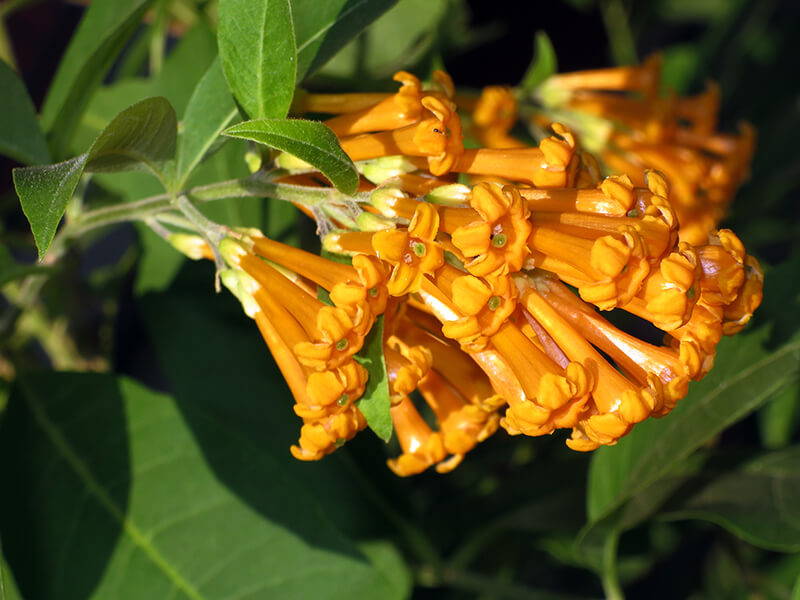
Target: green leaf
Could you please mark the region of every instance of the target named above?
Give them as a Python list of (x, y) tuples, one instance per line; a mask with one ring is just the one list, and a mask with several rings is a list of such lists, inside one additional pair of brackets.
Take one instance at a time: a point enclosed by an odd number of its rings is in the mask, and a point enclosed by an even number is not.
[(232, 98), (223, 74), (219, 59), (216, 59), (198, 84), (189, 102), (183, 121), (183, 129), (178, 143), (175, 188), (181, 189), (190, 175), (220, 135), (222, 131), (238, 114), (238, 110)]
[(714, 369), (704, 380), (692, 383), (688, 394), (670, 415), (660, 420), (652, 419), (637, 425), (632, 432), (613, 447), (604, 447), (595, 451), (589, 470), (588, 510), (590, 520), (598, 519), (670, 471), (683, 459), (727, 427), (760, 406), (797, 378), (800, 361), (800, 335), (774, 350), (764, 348), (772, 331), (768, 325), (758, 329), (723, 340), (718, 346)]
[(272, 456), (298, 481), (324, 502), (324, 512), (353, 539), (373, 539), (385, 524), (371, 502), (369, 492), (361, 493), (364, 475), (359, 473), (359, 465), (371, 461), (373, 467), (385, 473), (382, 444), (372, 435), (362, 432), (353, 442), (371, 447), (370, 454), (347, 461), (350, 444), (318, 462), (308, 463), (292, 459), (288, 448), (297, 442), (303, 421), (292, 410), (293, 398), (254, 322), (243, 314), (241, 305), (231, 294), (213, 294), (214, 265), (208, 260), (200, 263), (188, 262), (167, 292), (145, 295), (139, 302), (144, 323), (152, 341), (159, 368), (180, 403), (201, 407), (230, 429), (247, 438), (254, 447)]
[(764, 455), (750, 461), (734, 471), (715, 478), (699, 489), (677, 500), (667, 503), (660, 513), (660, 517), (671, 520), (702, 519), (717, 523), (750, 543), (767, 549), (788, 552), (800, 552), (800, 447), (796, 446)]
[(201, 402), (181, 403), (127, 379), (98, 374), (49, 373), (24, 377), (0, 432), (0, 462), (8, 487), (0, 499), (0, 520), (5, 552), (22, 591), (28, 598), (106, 599), (186, 597), (195, 599), (212, 598), (401, 598), (405, 590), (385, 574), (387, 558), (394, 569), (403, 569), (397, 557), (381, 555), (377, 566), (326, 517), (327, 497), (309, 493), (285, 467), (289, 457), (272, 455), (208, 412)]
[(786, 388), (759, 411), (759, 429), (761, 438), (765, 447), (775, 449), (783, 447), (789, 444), (796, 433), (800, 414), (800, 382), (796, 382)]
[(365, 391), (361, 399), (355, 404), (364, 416), (368, 425), (378, 437), (388, 442), (391, 436), (393, 429), (390, 410), (390, 396), (388, 379), (383, 352), (383, 315), (381, 315), (373, 326), (366, 338), (362, 350), (353, 358), (367, 370), (369, 377)]
[(155, 97), (140, 101), (123, 111), (108, 124), (88, 151), (86, 170), (93, 172), (114, 172), (140, 168), (145, 166), (159, 176), (164, 163), (174, 157), (177, 134), (177, 116), (169, 101), (162, 97)]
[(163, 96), (170, 102), (179, 116), (184, 114), (195, 87), (217, 55), (216, 35), (205, 24), (197, 24), (181, 37), (167, 57), (161, 70), (152, 78), (140, 77), (121, 79), (109, 85), (101, 86), (93, 96), (73, 137), (69, 150), (75, 154), (80, 153), (92, 143), (110, 120), (130, 105), (141, 100), (156, 96)]
[(546, 80), (549, 77), (557, 72), (557, 59), (555, 51), (549, 38), (544, 31), (538, 31), (535, 36), (535, 42), (534, 57), (525, 74), (520, 84), (520, 91), (524, 93), (529, 92)]
[[(401, 0), (386, 12), (359, 36), (348, 43), (320, 69), (320, 75), (339, 78), (363, 78), (364, 74), (377, 78), (390, 76), (394, 71), (408, 68), (422, 59), (441, 38), (437, 34), (444, 20), (448, 19), (448, 36), (459, 29), (454, 19), (458, 8), (457, 3), (446, 0)], [(300, 25), (296, 17), (296, 29), (300, 41)]]
[(800, 600), (800, 575), (798, 575), (792, 591), (792, 600)]
[(291, 7), (297, 46), (297, 78), (298, 82), (313, 74), (359, 33), (395, 4), (398, 0), (329, 0), (322, 2), (315, 0), (291, 0)]
[(50, 136), (50, 147), (55, 158), (64, 155), (73, 132), (95, 89), (100, 84), (119, 53), (136, 28), (143, 14), (153, 0), (98, 0), (91, 3), (65, 54), (46, 97), (42, 111), (42, 127)]
[(224, 135), (253, 141), (289, 153), (308, 163), (325, 175), (337, 189), (348, 195), (354, 194), (358, 186), (358, 173), (352, 161), (342, 149), (335, 134), (322, 123), (297, 119), (267, 119), (242, 122), (223, 131)]
[(24, 85), (12, 68), (0, 59), (0, 89), (4, 90), (0, 97), (0, 154), (10, 157), (24, 164), (45, 164), (50, 162), (49, 152), (37, 120), (35, 109), (28, 95)]
[(251, 118), (281, 118), (287, 115), (293, 98), (296, 73), (296, 50), (293, 24), (289, 0), (220, 0), (218, 37), (220, 58), (225, 76), (236, 100)]
[(120, 113), (101, 133), (86, 153), (59, 164), (14, 169), (13, 176), (15, 187), (25, 213), (29, 221), (39, 253), (39, 258), (43, 257), (49, 247), (62, 216), (84, 170), (102, 172), (127, 170), (146, 166), (159, 175), (164, 162), (174, 156), (177, 122), (174, 110), (165, 98), (151, 98), (137, 103)]

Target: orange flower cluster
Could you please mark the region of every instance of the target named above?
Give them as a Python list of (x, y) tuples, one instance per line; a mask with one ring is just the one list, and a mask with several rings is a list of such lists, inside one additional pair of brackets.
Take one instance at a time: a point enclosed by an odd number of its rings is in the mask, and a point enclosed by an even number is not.
[(697, 245), (705, 243), (706, 237), (718, 226), (737, 188), (747, 177), (755, 140), (755, 132), (750, 125), (742, 123), (738, 135), (717, 132), (717, 116), (719, 105), (719, 88), (711, 82), (705, 92), (691, 97), (679, 97), (673, 93), (660, 95), (661, 59), (656, 54), (639, 65), (560, 74), (550, 77), (533, 93), (539, 104), (527, 115), (534, 127), (547, 128), (555, 121), (565, 122), (576, 131), (586, 147), (595, 152), (606, 173), (626, 173), (637, 186), (644, 186), (643, 172), (648, 169), (657, 169), (667, 177), (672, 187), (671, 203), (680, 223), (680, 240)]
[[(333, 114), (327, 122), (364, 176), (361, 189), (372, 189), (365, 209), (374, 216), (363, 230), (336, 230), (323, 237), (325, 250), (352, 257), (352, 267), (268, 240), (256, 231), (225, 239), (220, 249), (230, 269), (222, 277), (257, 323), (296, 399), (295, 411), (304, 421), (294, 457), (316, 461), (366, 426), (354, 402), (362, 395), (368, 374), (354, 359), (377, 316), (383, 314), (383, 348), (391, 398), (391, 416), (402, 453), (388, 464), (399, 475), (416, 474), (434, 465), (440, 473), (454, 468), (472, 448), (501, 426), (509, 433), (539, 436), (570, 428), (567, 446), (582, 451), (613, 444), (645, 418), (666, 416), (687, 392), (689, 381), (702, 378), (713, 365), (716, 346), (723, 334), (735, 334), (747, 323), (761, 299), (763, 275), (731, 230), (716, 231), (698, 245), (683, 241), (667, 179), (655, 169), (643, 172), (640, 185), (626, 174), (600, 179), (595, 159), (580, 151), (570, 130), (559, 123), (537, 147), (465, 148), (451, 80), (438, 71), (430, 88), (403, 71), (394, 77), (403, 85), (396, 94), (305, 95), (294, 110)], [(663, 343), (652, 344), (613, 324), (598, 311), (623, 310), (664, 331)], [(498, 142), (507, 136), (508, 119), (484, 138)], [(508, 109), (502, 88), (494, 97), (494, 106)], [(317, 299), (319, 287), (329, 293), (331, 305)]]

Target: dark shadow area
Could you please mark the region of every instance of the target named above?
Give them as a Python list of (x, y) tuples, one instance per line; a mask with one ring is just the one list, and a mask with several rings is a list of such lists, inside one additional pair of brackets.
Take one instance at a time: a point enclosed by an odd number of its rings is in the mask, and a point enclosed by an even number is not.
[(302, 422), (292, 411), (293, 400), (253, 322), (244, 315), (237, 301), (226, 291), (216, 296), (211, 289), (213, 278), (212, 264), (187, 264), (168, 293), (146, 295), (141, 301), (141, 314), (154, 346), (159, 368), (164, 374), (182, 415), (195, 436), (207, 462), (221, 482), (266, 519), (284, 526), (313, 546), (356, 557), (361, 555), (346, 538), (362, 538), (380, 534), (381, 519), (367, 503), (352, 473), (344, 464), (330, 457), (316, 463), (304, 463), (292, 459), (288, 448), (297, 441)]
[[(23, 373), (14, 390), (7, 410), (0, 421), (0, 468), (4, 482), (0, 500), (0, 536), (3, 541), (3, 552), (25, 599), (83, 600), (90, 597), (105, 571), (122, 532), (120, 523), (102, 502), (110, 502), (121, 516), (127, 513), (131, 477), (126, 420), (123, 400), (114, 378), (106, 375), (38, 372)], [(103, 501), (87, 486), (87, 478), (105, 494)]]

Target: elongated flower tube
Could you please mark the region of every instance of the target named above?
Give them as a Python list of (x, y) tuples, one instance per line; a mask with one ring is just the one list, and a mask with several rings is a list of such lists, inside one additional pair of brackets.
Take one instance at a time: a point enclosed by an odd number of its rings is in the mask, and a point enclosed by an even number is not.
[(431, 466), (444, 460), (447, 454), (441, 434), (433, 431), (422, 418), (413, 403), (408, 396), (404, 396), (401, 401), (391, 407), (391, 415), (394, 428), (403, 452), (399, 457), (387, 461), (388, 466), (396, 475), (404, 477), (420, 473)]
[(361, 254), (353, 257), (352, 266), (329, 260), (317, 255), (269, 239), (260, 235), (253, 235), (253, 252), (312, 281), (330, 293), (330, 298), (334, 305), (348, 313), (359, 333), (366, 334), (374, 322), (375, 318), (385, 310), (388, 295), (387, 282), (387, 274), (384, 264), (375, 257)]
[(649, 99), (656, 96), (660, 85), (661, 67), (662, 61), (659, 55), (653, 54), (644, 63), (637, 65), (580, 71), (555, 75), (549, 78), (546, 83), (547, 89), (574, 90), (596, 90), (636, 92)]
[(421, 102), (431, 116), (423, 119), (415, 124), (384, 132), (346, 137), (340, 140), (342, 148), (354, 161), (358, 161), (393, 155), (405, 155), (411, 157), (426, 157), (427, 167), (433, 175), (442, 175), (449, 172), (463, 149), (460, 120), (454, 105), (448, 100), (426, 95)]
[(595, 189), (564, 188), (556, 189), (543, 189), (527, 188), (519, 189), (519, 193), (527, 203), (530, 211), (539, 212), (579, 212), (614, 217), (623, 217), (633, 208), (634, 200), (634, 187), (628, 175), (606, 177)]
[[(605, 231), (584, 227), (581, 232), (571, 233), (569, 228), (579, 221), (572, 219), (565, 227), (555, 219), (546, 218), (535, 221), (528, 241), (533, 265), (554, 272), (564, 281), (578, 288), (582, 298), (605, 310), (627, 303), (636, 293), (650, 269), (644, 244), (638, 231), (631, 226), (619, 224), (616, 232), (598, 236), (594, 240), (587, 236)], [(558, 220), (568, 220), (564, 214), (556, 216)]]
[[(511, 433), (523, 433), (527, 435), (541, 435), (552, 432), (555, 428), (574, 425), (583, 409), (583, 403), (591, 385), (591, 377), (579, 363), (557, 364), (528, 339), (515, 324), (508, 320), (490, 337), (491, 347), (485, 351), (472, 353), (473, 357), (489, 378), (497, 391), (510, 404), (501, 425)], [(426, 285), (420, 292), (420, 296), (428, 309), (443, 323), (456, 321), (463, 316), (442, 291), (431, 285)]]
[[(260, 283), (242, 271), (228, 270), (222, 272), (222, 279), (225, 284), (242, 303), (246, 314), (254, 319), (295, 399), (294, 412), (304, 420), (298, 445), (291, 448), (292, 455), (301, 460), (318, 460), (335, 449), (365, 427), (367, 423), (353, 403), (363, 394), (367, 378), (366, 370), (351, 360), (333, 370), (318, 372), (303, 365), (282, 334), (290, 339), (293, 328), (295, 335), (302, 335), (302, 331), (290, 313), (276, 302), (263, 288)], [(275, 324), (280, 322), (280, 330)]]
[[(533, 272), (521, 281), (523, 286), (533, 285), (538, 293), (582, 336), (612, 359), (619, 368), (636, 384), (647, 387), (663, 397), (663, 404), (654, 410), (654, 415), (662, 416), (671, 410), (679, 400), (687, 394), (689, 374), (676, 351), (669, 347), (658, 347), (647, 343), (613, 326), (590, 306), (580, 300), (553, 276), (542, 272)], [(653, 381), (654, 376), (660, 383)]]
[(520, 303), (525, 309), (550, 335), (569, 359), (578, 362), (591, 372), (594, 380), (589, 415), (580, 421), (581, 429), (591, 441), (600, 444), (612, 444), (630, 430), (630, 426), (643, 420), (661, 408), (658, 391), (646, 386), (641, 387), (630, 381), (608, 364), (599, 352), (578, 332), (546, 301), (535, 287), (525, 287), (521, 292)]
[(398, 92), (374, 104), (355, 111), (346, 113), (325, 121), (326, 125), (340, 137), (370, 132), (391, 130), (414, 124), (419, 121), (424, 110), (421, 102), (423, 93), (421, 84), (418, 78), (405, 71), (400, 71), (394, 74), (393, 79), (401, 83), (401, 87)]
[(574, 137), (568, 129), (557, 122), (551, 126), (557, 135), (542, 140), (537, 148), (519, 148), (497, 149), (489, 148), (465, 149), (452, 168), (455, 172), (484, 176), (499, 177), (510, 181), (526, 183), (541, 188), (573, 187), (579, 172), (580, 159), (575, 150), (576, 144)]
[(276, 306), (281, 306), (294, 318), (290, 321), (286, 319), (271, 319), (277, 328), (287, 328), (280, 332), (282, 339), (286, 340), (301, 363), (320, 371), (332, 369), (349, 360), (363, 345), (364, 335), (357, 332), (364, 329), (355, 324), (344, 309), (337, 307), (327, 306), (250, 252), (240, 243), (230, 238), (225, 238), (220, 245), (220, 249), (228, 264), (245, 272), (258, 282), (265, 294), (270, 296)]

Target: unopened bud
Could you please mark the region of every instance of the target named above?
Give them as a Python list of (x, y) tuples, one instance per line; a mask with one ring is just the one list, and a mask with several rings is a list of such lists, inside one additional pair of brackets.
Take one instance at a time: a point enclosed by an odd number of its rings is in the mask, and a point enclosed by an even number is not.
[(258, 153), (250, 150), (245, 153), (244, 159), (248, 169), (251, 173), (255, 173), (261, 168), (262, 162), (262, 156)]
[(468, 204), (471, 197), (471, 189), (463, 184), (455, 183), (437, 187), (424, 196), (424, 200), (436, 204), (447, 206), (456, 206)]
[(234, 267), (238, 265), (242, 257), (247, 254), (247, 250), (241, 242), (231, 237), (225, 237), (220, 242), (218, 249), (221, 256), (228, 265)]
[(356, 224), (359, 230), (363, 232), (372, 232), (395, 228), (394, 222), (380, 215), (376, 215), (368, 212), (363, 212), (356, 218)]
[(275, 161), (277, 166), (288, 171), (305, 171), (312, 170), (315, 168), (308, 163), (292, 155), (282, 151), (277, 157)]
[(182, 233), (172, 233), (167, 238), (170, 244), (177, 250), (192, 260), (199, 260), (205, 258), (213, 259), (213, 254), (205, 239), (198, 235)]
[(372, 191), (370, 195), (370, 202), (379, 212), (382, 216), (394, 218), (399, 216), (395, 210), (395, 206), (398, 201), (406, 198), (406, 195), (400, 190), (390, 187), (379, 187)]
[(260, 285), (250, 276), (244, 272), (233, 269), (226, 269), (220, 271), (219, 275), (223, 285), (239, 300), (247, 317), (253, 318), (260, 309), (260, 308), (253, 295)]
[(414, 171), (418, 168), (403, 156), (387, 156), (365, 161), (361, 161), (355, 164), (364, 177), (374, 184), (379, 185), (396, 176)]

